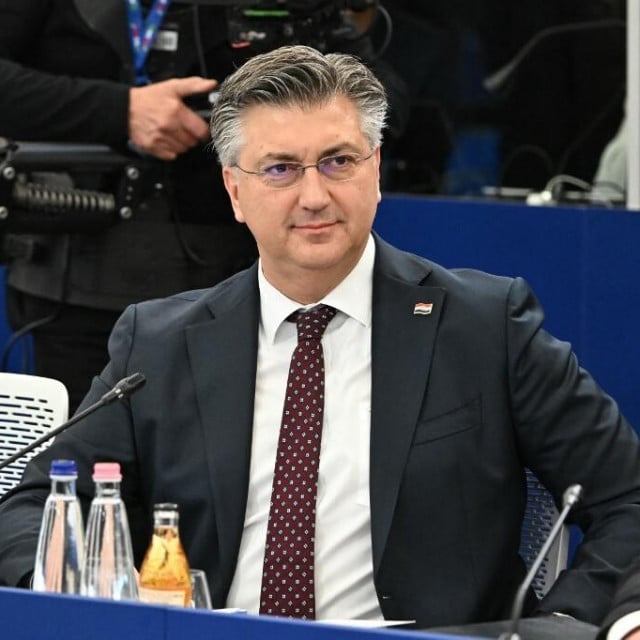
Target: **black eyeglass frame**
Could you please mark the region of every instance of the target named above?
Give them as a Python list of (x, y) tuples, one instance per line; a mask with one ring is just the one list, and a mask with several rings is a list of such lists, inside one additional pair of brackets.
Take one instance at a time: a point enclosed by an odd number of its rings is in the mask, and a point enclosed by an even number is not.
[[(300, 163), (288, 161), (276, 162), (270, 166), (285, 165), (296, 168), (296, 177), (291, 183), (283, 184), (281, 187), (276, 184), (268, 184), (271, 188), (281, 189), (291, 187), (299, 183), (307, 169), (315, 167), (319, 174), (333, 182), (347, 181), (354, 176), (349, 176), (343, 179), (333, 178), (328, 175), (321, 170), (321, 163), (344, 156), (352, 158), (355, 167), (373, 157), (378, 147), (375, 147), (368, 155), (361, 157), (357, 157), (357, 154), (343, 153), (339, 153), (320, 158), (317, 162), (306, 165)], [(266, 169), (255, 171), (246, 170), (235, 162), (232, 167), (238, 169), (245, 174), (257, 176), (267, 181), (269, 177)]]

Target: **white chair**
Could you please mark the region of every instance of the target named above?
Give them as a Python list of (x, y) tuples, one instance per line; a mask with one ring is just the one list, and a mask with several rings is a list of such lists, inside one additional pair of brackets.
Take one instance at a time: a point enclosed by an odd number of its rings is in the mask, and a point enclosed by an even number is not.
[[(530, 470), (526, 468), (527, 492), (527, 502), (521, 532), (520, 554), (529, 569), (548, 536), (559, 514), (551, 495)], [(568, 526), (563, 526), (555, 542), (552, 546), (539, 569), (532, 585), (539, 598), (544, 597), (560, 573), (567, 565), (570, 536), (570, 532)]]
[[(68, 395), (66, 387), (59, 380), (37, 376), (0, 372), (0, 461), (4, 460), (44, 435), (51, 429), (57, 427), (68, 418)], [(22, 476), (27, 461), (48, 446), (51, 441), (44, 443), (28, 454), (0, 470), (0, 496), (16, 485)]]

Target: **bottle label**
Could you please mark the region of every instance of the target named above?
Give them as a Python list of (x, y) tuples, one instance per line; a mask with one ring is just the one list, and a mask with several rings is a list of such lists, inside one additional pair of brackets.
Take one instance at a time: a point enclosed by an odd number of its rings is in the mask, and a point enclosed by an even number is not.
[(177, 606), (185, 606), (185, 590), (174, 590), (152, 589), (140, 586), (139, 587), (139, 601), (154, 604), (161, 604)]

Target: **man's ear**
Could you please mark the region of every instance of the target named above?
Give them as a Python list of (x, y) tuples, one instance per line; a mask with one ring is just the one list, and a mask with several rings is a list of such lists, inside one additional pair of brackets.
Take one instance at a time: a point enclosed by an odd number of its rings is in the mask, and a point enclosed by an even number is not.
[(235, 218), (239, 223), (244, 223), (245, 221), (239, 201), (238, 194), (239, 184), (237, 172), (233, 167), (225, 166), (222, 169), (222, 176), (225, 187), (229, 195)]

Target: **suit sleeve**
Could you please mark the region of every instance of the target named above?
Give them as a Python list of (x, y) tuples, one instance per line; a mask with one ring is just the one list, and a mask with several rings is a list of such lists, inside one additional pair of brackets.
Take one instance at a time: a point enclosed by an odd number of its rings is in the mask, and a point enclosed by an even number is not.
[[(21, 483), (0, 500), (0, 585), (13, 586), (24, 585), (26, 577), (33, 571), (34, 561), (44, 504), (51, 488), (48, 474), (51, 461), (55, 459), (72, 459), (77, 462), (78, 470), (77, 492), (80, 500), (85, 521), (94, 491), (92, 476), (93, 464), (98, 461), (118, 461), (121, 465), (123, 474), (122, 495), (126, 504), (136, 563), (140, 564), (150, 533), (149, 515), (141, 505), (140, 471), (136, 462), (136, 447), (132, 421), (132, 398), (104, 406), (56, 437), (52, 445), (28, 464)], [(133, 340), (136, 312), (133, 307), (126, 311), (116, 325), (110, 339), (111, 362), (94, 381), (79, 410), (86, 408), (95, 402), (119, 380), (133, 372), (127, 372), (128, 359)]]
[(609, 609), (616, 584), (621, 574), (635, 557), (640, 556), (640, 513), (640, 450), (637, 435), (624, 418), (615, 402), (579, 364), (569, 344), (555, 339), (542, 329), (543, 313), (527, 285), (519, 279), (513, 283), (510, 293), (507, 318), (509, 382), (520, 453), (525, 465), (530, 468), (553, 494), (557, 505), (561, 505), (563, 492), (570, 484), (581, 483), (584, 491), (583, 501), (570, 515), (569, 522), (579, 526), (584, 536), (569, 568), (562, 573), (539, 607), (541, 613), (562, 612), (599, 626)]
[(128, 120), (129, 88), (125, 85), (109, 81), (72, 78), (65, 76), (57, 76), (31, 69), (6, 59), (0, 59), (0, 92), (4, 97), (0, 102), (0, 134), (15, 140), (31, 141), (80, 142), (103, 144), (118, 148), (125, 147), (128, 137)]
[[(640, 611), (640, 555), (626, 572), (618, 584), (611, 609), (606, 616), (598, 639), (603, 640), (607, 637), (607, 634), (612, 625), (625, 616), (632, 613), (638, 616)], [(638, 622), (637, 616), (634, 621)]]
[(29, 65), (30, 51), (36, 47), (46, 23), (48, 12), (48, 3), (41, 0), (22, 0), (18, 3), (8, 0), (0, 0), (0, 114), (0, 135), (17, 140), (36, 141), (99, 143), (122, 148), (128, 140), (128, 119), (129, 87), (125, 84), (107, 80), (73, 77), (69, 75), (47, 73)]

